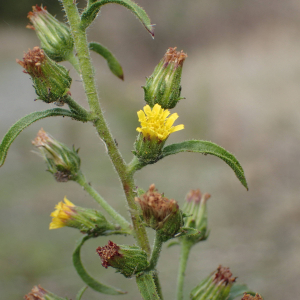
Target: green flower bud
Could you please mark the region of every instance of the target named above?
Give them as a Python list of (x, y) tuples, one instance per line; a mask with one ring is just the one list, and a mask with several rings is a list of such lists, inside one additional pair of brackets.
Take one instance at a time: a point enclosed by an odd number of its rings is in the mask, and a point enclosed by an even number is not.
[(139, 134), (135, 143), (135, 149), (133, 153), (144, 163), (149, 164), (154, 163), (160, 158), (162, 150), (166, 140), (171, 133), (184, 129), (184, 124), (173, 126), (173, 124), (178, 117), (177, 113), (172, 114), (167, 110), (162, 109), (159, 104), (155, 104), (152, 110), (148, 104), (143, 109), (144, 111), (141, 110), (137, 112), (139, 120), (142, 126), (135, 129), (141, 134)]
[(134, 275), (137, 275), (148, 267), (149, 264), (147, 260), (147, 253), (140, 248), (136, 246), (118, 245), (109, 240), (107, 245), (103, 247), (98, 247), (96, 251), (99, 255), (102, 261), (102, 266), (106, 268), (110, 266), (114, 268), (126, 277), (130, 277)]
[(179, 52), (176, 51), (177, 47), (168, 49), (165, 55), (155, 69), (153, 73), (146, 81), (146, 85), (143, 87), (145, 96), (144, 97), (146, 102), (152, 107), (157, 103), (164, 109), (169, 109), (174, 108), (179, 100), (184, 99), (180, 97), (181, 91), (181, 76), (183, 63), (187, 56), (183, 51)]
[(182, 237), (184, 239), (195, 244), (203, 240), (206, 240), (208, 236), (207, 223), (207, 208), (206, 201), (210, 198), (210, 194), (206, 193), (202, 195), (199, 189), (197, 190), (192, 190), (187, 194), (186, 198), (186, 202), (183, 208), (183, 213), (188, 216), (186, 217), (184, 226), (189, 228), (193, 228), (198, 230), (200, 234), (193, 235), (189, 235)]
[(40, 286), (34, 286), (29, 294), (25, 295), (25, 300), (66, 300), (68, 299), (64, 298), (59, 297), (52, 293), (44, 289)]
[(24, 69), (24, 73), (28, 73), (31, 77), (33, 81), (35, 90), (40, 99), (47, 103), (55, 102), (59, 106), (63, 105), (64, 101), (70, 94), (69, 89), (71, 85), (72, 79), (69, 75), (69, 71), (64, 67), (58, 64), (52, 60), (38, 47), (34, 47), (33, 50), (28, 49), (30, 50), (24, 55), (23, 60), (24, 61), (16, 60)]
[(196, 287), (191, 291), (190, 298), (192, 300), (208, 300), (206, 299), (215, 300), (227, 300), (231, 288), (237, 277), (232, 277), (232, 274), (229, 268), (223, 267), (220, 265), (217, 270), (210, 275), (205, 279)]
[(54, 175), (55, 179), (59, 182), (66, 182), (69, 180), (76, 180), (77, 176), (80, 169), (80, 158), (78, 155), (78, 150), (70, 149), (65, 145), (59, 142), (53, 138), (42, 129), (41, 129), (32, 144), (36, 146), (40, 151), (48, 166), (48, 171)]
[(174, 237), (178, 233), (183, 224), (183, 218), (182, 213), (176, 201), (172, 199), (168, 199), (161, 194), (157, 192), (153, 183), (145, 194), (140, 197), (136, 197), (135, 200), (140, 205), (142, 212), (142, 216), (147, 226), (152, 228), (156, 230), (160, 240), (164, 242)]
[(55, 229), (60, 228), (65, 226), (79, 229), (83, 233), (85, 233), (95, 237), (101, 235), (107, 235), (116, 230), (120, 229), (119, 226), (114, 225), (108, 222), (101, 212), (94, 209), (89, 209), (80, 207), (75, 205), (65, 197), (64, 200), (64, 204), (61, 200), (55, 207), (55, 211), (51, 213), (52, 221), (50, 224), (49, 229)]
[(28, 25), (27, 28), (34, 29), (41, 43), (41, 47), (50, 58), (57, 62), (68, 60), (68, 57), (72, 54), (74, 46), (74, 42), (72, 36), (68, 27), (64, 24), (60, 22), (51, 15), (46, 9), (37, 5), (32, 7), (33, 11), (28, 13), (28, 17), (33, 25)]

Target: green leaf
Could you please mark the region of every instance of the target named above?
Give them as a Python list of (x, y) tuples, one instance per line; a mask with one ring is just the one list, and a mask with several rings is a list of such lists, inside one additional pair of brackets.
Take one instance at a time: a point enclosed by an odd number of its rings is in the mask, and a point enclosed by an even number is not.
[(121, 66), (117, 59), (114, 56), (108, 49), (100, 44), (95, 42), (91, 42), (90, 44), (89, 42), (89, 49), (97, 53), (102, 56), (106, 60), (110, 70), (111, 70), (112, 73), (118, 77), (123, 80), (124, 78), (123, 71)]
[(246, 284), (234, 284), (231, 289), (230, 292), (229, 296), (227, 300), (234, 300), (235, 298), (243, 296), (244, 293), (247, 293), (253, 295), (251, 296), (255, 296), (256, 293), (250, 291)]
[(79, 120), (79, 115), (76, 114), (67, 110), (59, 108), (54, 108), (56, 109), (51, 109), (39, 112), (34, 112), (22, 118), (15, 123), (8, 131), (1, 142), (0, 147), (0, 167), (4, 164), (7, 154), (9, 148), (12, 143), (19, 134), (26, 128), (33, 123), (44, 118), (52, 116), (66, 116)]
[(79, 291), (76, 296), (76, 300), (81, 300), (82, 297), (84, 293), (88, 287), (89, 286), (86, 286), (81, 289)]
[(244, 187), (248, 190), (248, 186), (246, 180), (243, 169), (238, 161), (234, 156), (234, 155), (230, 153), (223, 148), (213, 143), (208, 141), (196, 140), (187, 141), (167, 146), (163, 149), (161, 159), (169, 155), (176, 154), (182, 152), (192, 152), (201, 153), (205, 155), (209, 154), (216, 156), (220, 158), (228, 164), (233, 170), (240, 181)]
[(152, 276), (151, 273), (146, 273), (142, 275), (137, 277), (136, 280), (138, 287), (143, 299), (146, 300), (159, 300), (160, 298), (158, 295), (156, 287)]
[(97, 281), (88, 274), (83, 265), (80, 256), (81, 248), (85, 242), (86, 241), (90, 238), (92, 237), (88, 236), (85, 236), (81, 239), (80, 239), (77, 245), (73, 254), (73, 263), (76, 270), (78, 274), (85, 283), (94, 290), (104, 294), (112, 295), (116, 295), (125, 294), (126, 292), (120, 290), (110, 286), (105, 285)]
[(106, 4), (112, 3), (119, 4), (125, 7), (133, 12), (142, 23), (147, 30), (152, 36), (153, 38), (154, 34), (154, 25), (151, 25), (150, 19), (145, 11), (138, 5), (134, 2), (130, 0), (101, 0), (95, 2), (89, 6), (84, 11), (81, 16), (81, 27), (85, 29), (86, 28), (91, 24), (96, 17), (101, 7)]

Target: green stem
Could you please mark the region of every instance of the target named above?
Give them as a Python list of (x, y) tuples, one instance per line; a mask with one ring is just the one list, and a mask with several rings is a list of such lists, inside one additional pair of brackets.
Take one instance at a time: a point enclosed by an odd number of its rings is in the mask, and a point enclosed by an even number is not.
[(72, 52), (68, 58), (67, 59), (68, 62), (71, 63), (71, 64), (80, 76), (81, 73), (78, 59), (77, 58), (73, 52)]
[(64, 101), (69, 107), (71, 111), (76, 113), (77, 114), (81, 116), (87, 120), (91, 119), (90, 118), (90, 113), (84, 108), (75, 101), (73, 100), (71, 96), (68, 96)]
[(177, 287), (177, 300), (182, 300), (183, 298), (183, 290), (185, 274), (188, 259), (191, 248), (193, 244), (190, 243), (184, 240), (183, 239), (181, 246), (180, 258), (180, 262), (178, 274)]
[(81, 28), (80, 23), (81, 22), (79, 13), (76, 4), (73, 0), (62, 0), (63, 5), (68, 19), (71, 31), (73, 36), (79, 62), (84, 88), (93, 117), (93, 123), (98, 133), (99, 137), (103, 140), (106, 145), (108, 154), (121, 180), (131, 214), (135, 235), (137, 241), (139, 246), (148, 253), (150, 253), (150, 248), (148, 239), (144, 225), (139, 217), (137, 207), (134, 200), (135, 192), (135, 186), (132, 174), (128, 171), (127, 166), (120, 153), (108, 128), (99, 104), (99, 101), (94, 78), (94, 71), (91, 62), (89, 50), (85, 30)]
[(116, 211), (99, 195), (97, 191), (95, 191), (93, 187), (87, 182), (83, 174), (79, 174), (77, 178), (76, 177), (76, 182), (80, 184), (84, 189), (86, 191), (90, 194), (92, 198), (94, 198), (97, 203), (115, 220), (116, 220), (123, 230), (130, 232), (132, 231), (130, 227), (132, 226)]
[(158, 234), (156, 233), (153, 249), (151, 255), (150, 262), (148, 268), (147, 267), (146, 271), (150, 271), (154, 269), (156, 266), (159, 258), (163, 243), (162, 240)]
[(160, 282), (157, 271), (155, 270), (153, 273), (153, 278), (157, 291), (158, 294), (161, 300), (163, 300), (163, 297), (162, 290)]
[(133, 174), (134, 173), (139, 170), (143, 168), (143, 167), (147, 165), (146, 164), (140, 161), (139, 160), (135, 155), (132, 160), (128, 165), (128, 172)]

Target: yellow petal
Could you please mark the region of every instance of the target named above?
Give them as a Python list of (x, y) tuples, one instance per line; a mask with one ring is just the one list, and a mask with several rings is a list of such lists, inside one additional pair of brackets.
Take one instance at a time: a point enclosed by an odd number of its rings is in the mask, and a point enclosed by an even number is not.
[(75, 206), (72, 202), (67, 199), (65, 195), (64, 200), (65, 204), (69, 206)]

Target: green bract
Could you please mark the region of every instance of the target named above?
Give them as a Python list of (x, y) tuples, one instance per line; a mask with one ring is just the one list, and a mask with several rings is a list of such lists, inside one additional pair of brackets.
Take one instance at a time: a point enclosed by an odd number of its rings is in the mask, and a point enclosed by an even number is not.
[(28, 51), (23, 57), (23, 61), (17, 60), (17, 61), (25, 70), (23, 71), (31, 76), (36, 93), (40, 99), (47, 103), (51, 103), (55, 102), (59, 106), (63, 105), (65, 100), (69, 95), (69, 89), (71, 85), (72, 79), (69, 75), (69, 71), (64, 67), (58, 64), (52, 60), (45, 54), (43, 50), (38, 47), (34, 47), (33, 49)]
[(60, 22), (51, 15), (46, 9), (37, 5), (33, 7), (33, 11), (28, 13), (28, 17), (33, 25), (34, 26), (29, 25), (28, 28), (33, 28), (41, 42), (41, 46), (47, 55), (52, 59), (57, 62), (68, 60), (73, 51), (74, 47), (74, 42), (72, 36), (68, 27), (64, 24)]
[(78, 155), (78, 150), (70, 149), (65, 145), (59, 142), (46, 133), (42, 128), (35, 139), (32, 143), (39, 149), (46, 162), (48, 167), (48, 171), (54, 175), (57, 181), (61, 182), (65, 182), (69, 180), (75, 180), (77, 177), (80, 170), (80, 165), (81, 161)]
[(162, 108), (167, 109), (174, 108), (179, 100), (184, 99), (180, 97), (181, 93), (181, 76), (183, 63), (187, 55), (183, 51), (179, 52), (176, 51), (176, 47), (168, 49), (164, 57), (157, 66), (151, 76), (147, 79), (146, 84), (143, 88), (145, 94), (144, 99), (152, 108), (155, 104), (159, 104)]

